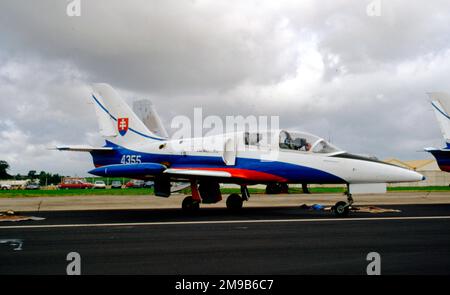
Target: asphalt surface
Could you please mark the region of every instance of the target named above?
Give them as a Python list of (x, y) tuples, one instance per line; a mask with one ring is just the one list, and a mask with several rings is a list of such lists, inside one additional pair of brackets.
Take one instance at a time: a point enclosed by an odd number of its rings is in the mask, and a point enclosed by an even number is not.
[(0, 222), (0, 274), (65, 274), (67, 265), (66, 257), (69, 252), (78, 252), (81, 256), (82, 274), (176, 274), (180, 275), (229, 274), (365, 274), (368, 263), (366, 257), (369, 252), (378, 252), (381, 256), (381, 274), (450, 274), (450, 204), (435, 205), (385, 205), (381, 207), (402, 210), (397, 213), (354, 213), (346, 219), (337, 219), (328, 212), (309, 211), (297, 207), (245, 208), (239, 213), (231, 213), (224, 209), (214, 208), (202, 209), (194, 215), (186, 215), (174, 209), (89, 211), (25, 212), (21, 214), (46, 218), (40, 221)]

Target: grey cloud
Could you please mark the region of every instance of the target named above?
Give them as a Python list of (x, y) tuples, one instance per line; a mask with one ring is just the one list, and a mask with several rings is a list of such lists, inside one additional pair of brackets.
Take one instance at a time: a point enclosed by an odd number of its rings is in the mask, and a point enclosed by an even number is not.
[(192, 115), (193, 107), (202, 106), (204, 115), (280, 115), (282, 127), (304, 129), (332, 139), (334, 143), (350, 151), (377, 155), (381, 157), (424, 158), (430, 155), (415, 152), (426, 146), (442, 144), (442, 139), (424, 93), (435, 90), (449, 91), (447, 78), (450, 73), (450, 37), (447, 31), (450, 20), (450, 2), (436, 0), (424, 2), (382, 1), (382, 16), (367, 17), (366, 6), (370, 1), (269, 1), (130, 1), (82, 0), (82, 16), (70, 18), (65, 15), (66, 1), (49, 0), (43, 1), (7, 0), (0, 2), (0, 126), (2, 130), (0, 151), (11, 160), (15, 170), (23, 172), (30, 166), (82, 174), (90, 167), (89, 156), (75, 154), (65, 155), (45, 150), (47, 143), (79, 143), (102, 144), (101, 138), (95, 137), (97, 127), (93, 110), (87, 103), (91, 82), (109, 82), (131, 103), (134, 99), (151, 98), (168, 127), (174, 115)]
[[(33, 53), (48, 58), (69, 60), (92, 75), (93, 79), (103, 79), (107, 76), (113, 84), (142, 90), (168, 93), (179, 92), (180, 88), (200, 92), (206, 89), (229, 88), (244, 80), (268, 82), (295, 70), (291, 65), (296, 58), (295, 51), (291, 50), (293, 40), (286, 39), (279, 30), (279, 20), (268, 12), (254, 15), (255, 8), (250, 5), (229, 5), (206, 1), (134, 1), (125, 5), (120, 1), (82, 1), (82, 16), (78, 18), (70, 18), (65, 15), (65, 1), (43, 1), (31, 6), (28, 1), (15, 1), (2, 4), (1, 25), (6, 36), (5, 45), (11, 50), (19, 50), (26, 54)], [(39, 9), (29, 9), (36, 6)]]

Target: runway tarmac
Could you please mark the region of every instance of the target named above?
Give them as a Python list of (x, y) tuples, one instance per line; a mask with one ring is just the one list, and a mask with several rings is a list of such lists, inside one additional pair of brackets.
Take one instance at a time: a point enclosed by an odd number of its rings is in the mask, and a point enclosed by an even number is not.
[[(169, 208), (178, 209), (186, 196), (182, 194), (174, 194), (169, 198), (163, 198), (150, 195), (95, 195), (73, 196), (23, 197), (0, 198), (0, 211), (5, 211), (9, 209), (17, 211), (48, 211), (101, 210), (136, 209), (165, 209)], [(432, 192), (423, 191), (421, 192), (389, 192), (385, 194), (371, 194), (354, 196), (355, 204), (360, 205), (385, 204), (392, 205), (415, 204), (450, 204), (450, 193), (447, 191), (438, 192), (440, 191)], [(303, 204), (319, 204), (331, 206), (337, 202), (347, 199), (342, 193), (314, 193), (312, 194), (285, 194), (275, 195), (253, 194), (248, 202), (245, 203), (245, 207), (255, 207), (292, 206)], [(225, 201), (214, 204), (201, 205), (202, 207), (213, 208), (225, 208)], [(224, 195), (224, 200), (228, 197)]]
[(378, 252), (381, 256), (381, 274), (450, 274), (450, 204), (416, 205), (384, 205), (385, 208), (397, 209), (402, 212), (377, 214), (365, 213), (353, 213), (349, 218), (337, 219), (328, 212), (309, 211), (296, 207), (275, 207), (245, 208), (239, 213), (231, 213), (222, 208), (206, 208), (193, 215), (186, 215), (177, 209), (61, 211), (31, 212), (22, 214), (46, 218), (40, 221), (0, 222), (0, 274), (65, 274), (67, 265), (66, 256), (69, 252), (78, 252), (81, 256), (82, 274), (176, 274), (180, 275), (227, 274), (366, 274), (367, 261), (366, 257), (369, 252)]

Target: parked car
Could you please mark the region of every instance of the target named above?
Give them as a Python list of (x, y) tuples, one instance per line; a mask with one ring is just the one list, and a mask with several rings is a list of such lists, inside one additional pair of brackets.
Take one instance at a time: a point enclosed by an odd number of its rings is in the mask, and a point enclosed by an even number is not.
[(111, 184), (111, 188), (114, 189), (120, 189), (122, 188), (122, 184), (121, 181), (113, 181)]
[(154, 186), (154, 182), (152, 181), (146, 181), (144, 184), (144, 188), (153, 188)]
[(30, 183), (26, 185), (25, 188), (27, 190), (38, 190), (40, 189), (40, 185), (35, 183)]
[(64, 179), (62, 183), (58, 185), (58, 188), (61, 189), (86, 189), (93, 188), (93, 184), (86, 182), (80, 179)]
[(94, 184), (93, 188), (96, 189), (106, 189), (106, 185), (104, 181), (95, 181)]
[(143, 180), (132, 180), (130, 181), (126, 184), (127, 189), (128, 188), (143, 188), (145, 183)]
[(11, 190), (12, 186), (8, 184), (1, 184), (1, 190)]

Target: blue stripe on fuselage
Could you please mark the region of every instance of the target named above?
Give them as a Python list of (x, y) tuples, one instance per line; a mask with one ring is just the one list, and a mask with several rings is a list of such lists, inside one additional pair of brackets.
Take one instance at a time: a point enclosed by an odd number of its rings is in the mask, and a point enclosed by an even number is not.
[(290, 182), (305, 183), (345, 183), (345, 180), (327, 172), (304, 166), (277, 161), (271, 162), (248, 158), (237, 158), (235, 166), (226, 166), (223, 162), (222, 157), (208, 156), (191, 156), (145, 153), (130, 150), (107, 141), (106, 146), (115, 148), (110, 152), (92, 152), (93, 159), (96, 166), (101, 166), (117, 164), (121, 164), (121, 160), (124, 155), (133, 155), (140, 156), (141, 163), (160, 163), (167, 162), (171, 164), (171, 168), (231, 168), (244, 169), (271, 174), (286, 179)]

